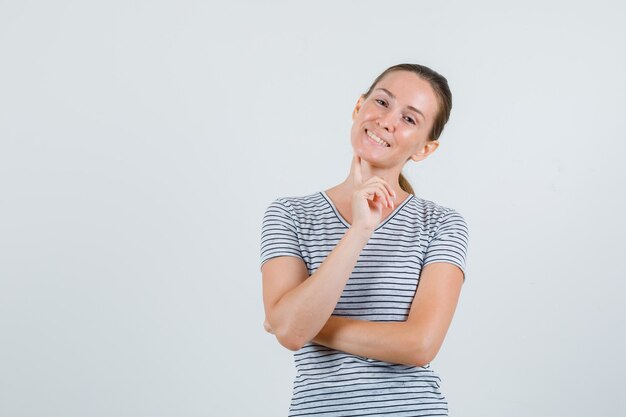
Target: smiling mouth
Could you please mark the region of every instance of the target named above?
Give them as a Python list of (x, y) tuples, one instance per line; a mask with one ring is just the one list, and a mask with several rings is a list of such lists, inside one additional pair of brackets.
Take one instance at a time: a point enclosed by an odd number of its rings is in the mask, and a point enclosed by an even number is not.
[(368, 136), (369, 137), (381, 146), (390, 147), (389, 143), (388, 143), (377, 136), (372, 132), (371, 132), (366, 129), (366, 133)]

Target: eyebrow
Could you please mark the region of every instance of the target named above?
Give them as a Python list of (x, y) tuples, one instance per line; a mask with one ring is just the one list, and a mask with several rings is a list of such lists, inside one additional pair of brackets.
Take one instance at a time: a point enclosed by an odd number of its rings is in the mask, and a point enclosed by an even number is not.
[[(426, 120), (426, 118), (422, 112), (416, 108), (412, 106), (407, 106), (409, 109), (421, 115), (424, 120)], [(380, 87), (375, 89), (378, 90), (382, 90), (387, 94), (393, 99), (396, 99), (396, 97), (388, 90), (384, 88)]]

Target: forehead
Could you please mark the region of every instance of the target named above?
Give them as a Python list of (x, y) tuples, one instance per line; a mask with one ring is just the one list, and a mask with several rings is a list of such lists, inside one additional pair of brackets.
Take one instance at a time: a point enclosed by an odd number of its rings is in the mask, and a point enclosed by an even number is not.
[(381, 93), (380, 87), (391, 92), (395, 97), (397, 103), (404, 107), (408, 106), (412, 106), (420, 110), (425, 116), (427, 121), (432, 120), (437, 110), (437, 98), (435, 93), (429, 82), (424, 80), (416, 74), (408, 71), (394, 71), (384, 76), (376, 85), (374, 91), (376, 93)]

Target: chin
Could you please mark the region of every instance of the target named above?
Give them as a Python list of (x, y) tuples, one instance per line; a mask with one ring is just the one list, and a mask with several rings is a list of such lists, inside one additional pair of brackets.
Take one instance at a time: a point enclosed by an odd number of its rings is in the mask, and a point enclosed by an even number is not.
[(361, 145), (356, 147), (352, 147), (354, 153), (361, 157), (361, 158), (372, 162), (380, 159), (381, 158), (387, 158), (387, 155), (382, 155), (375, 149), (373, 149), (365, 145)]

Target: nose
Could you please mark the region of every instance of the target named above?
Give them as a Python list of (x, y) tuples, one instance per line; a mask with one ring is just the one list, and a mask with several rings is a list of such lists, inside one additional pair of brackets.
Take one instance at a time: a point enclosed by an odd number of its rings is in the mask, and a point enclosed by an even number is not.
[(393, 112), (387, 112), (379, 117), (377, 121), (377, 124), (382, 128), (390, 132), (392, 132), (395, 130), (395, 126), (397, 121), (397, 117), (395, 116)]

